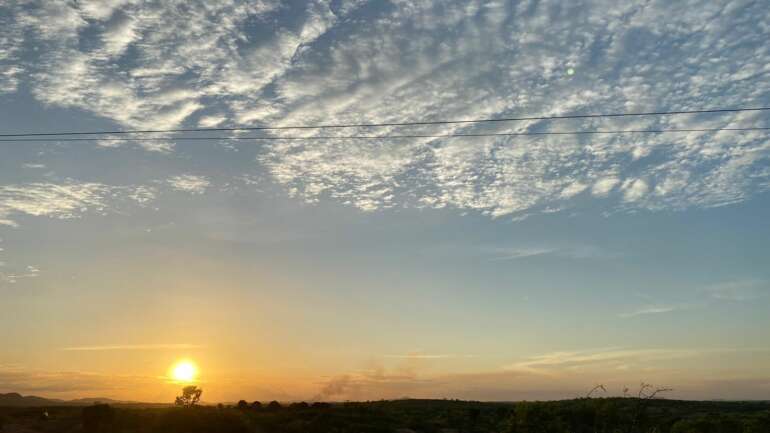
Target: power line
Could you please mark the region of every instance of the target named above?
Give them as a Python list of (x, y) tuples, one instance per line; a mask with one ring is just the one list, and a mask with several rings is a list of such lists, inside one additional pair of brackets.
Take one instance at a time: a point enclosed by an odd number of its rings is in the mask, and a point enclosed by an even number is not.
[(0, 137), (62, 136), (77, 135), (105, 135), (155, 133), (220, 132), (271, 130), (323, 129), (334, 128), (354, 128), (377, 127), (442, 125), (453, 124), (466, 124), (521, 121), (602, 118), (671, 115), (748, 112), (770, 111), (770, 107), (760, 107), (756, 108), (740, 108), (696, 110), (663, 111), (632, 113), (578, 114), (569, 115), (497, 118), (462, 120), (451, 120), (404, 122), (373, 123), (365, 124), (333, 124), (311, 125), (242, 127), (215, 128), (160, 129), (130, 130), (102, 131), (74, 131), (52, 132), (8, 133), (0, 135)]
[(503, 133), (436, 134), (419, 134), (368, 136), (364, 135), (342, 136), (309, 136), (305, 137), (297, 136), (280, 137), (272, 136), (210, 137), (138, 137), (134, 138), (126, 137), (90, 138), (2, 138), (0, 142), (83, 142), (106, 141), (147, 141), (190, 140), (194, 141), (215, 140), (228, 140), (246, 141), (250, 140), (263, 141), (298, 140), (360, 139), (365, 140), (389, 139), (434, 138), (490, 137), (538, 136), (557, 135), (602, 135), (644, 133), (652, 134), (698, 132), (745, 131), (768, 131), (770, 127), (747, 127), (743, 128), (698, 128), (676, 129), (618, 130), (594, 131), (557, 131), (535, 132)]

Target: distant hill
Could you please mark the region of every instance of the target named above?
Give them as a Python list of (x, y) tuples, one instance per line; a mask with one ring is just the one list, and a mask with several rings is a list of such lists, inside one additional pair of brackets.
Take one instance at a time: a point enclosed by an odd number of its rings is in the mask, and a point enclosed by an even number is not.
[(13, 407), (33, 407), (51, 405), (55, 401), (35, 396), (23, 396), (17, 393), (8, 393), (6, 394), (0, 394), (0, 406)]
[(114, 400), (107, 398), (85, 398), (70, 400), (51, 399), (35, 396), (23, 396), (18, 393), (10, 393), (4, 394), (0, 393), (0, 407), (33, 407), (56, 406), (85, 406), (97, 403), (124, 404), (132, 402), (126, 402)]

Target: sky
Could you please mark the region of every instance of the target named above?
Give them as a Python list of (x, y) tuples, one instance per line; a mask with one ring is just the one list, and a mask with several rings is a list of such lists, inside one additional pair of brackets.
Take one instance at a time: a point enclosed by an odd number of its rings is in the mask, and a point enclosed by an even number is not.
[[(62, 141), (54, 137), (28, 142), (0, 142), (0, 391), (60, 398), (99, 397), (169, 403), (182, 385), (168, 377), (168, 368), (183, 358), (196, 363), (204, 400), (348, 400), (415, 397), (503, 400), (572, 398), (604, 383), (610, 396), (637, 392), (641, 382), (674, 389), (665, 395), (677, 398), (770, 399), (770, 133), (747, 131), (378, 139), (333, 138), (350, 135), (455, 134), (770, 127), (770, 111), (709, 114), (408, 126), (197, 133), (212, 140), (184, 140), (196, 134), (136, 134), (137, 140)], [(0, 133), (383, 123), (583, 114), (770, 107), (770, 14), (764, 1), (365, 1), (64, 1), (4, 0), (0, 10)], [(300, 137), (333, 136), (314, 140), (233, 141), (215, 138), (229, 136)]]

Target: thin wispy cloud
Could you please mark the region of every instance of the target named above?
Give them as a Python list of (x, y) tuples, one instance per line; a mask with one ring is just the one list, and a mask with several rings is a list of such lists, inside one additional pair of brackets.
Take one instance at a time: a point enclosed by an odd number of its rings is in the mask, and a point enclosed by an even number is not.
[(669, 313), (689, 308), (684, 306), (670, 305), (659, 305), (657, 306), (649, 306), (643, 307), (633, 311), (623, 313), (619, 313), (618, 316), (622, 318), (631, 318), (641, 316), (662, 314)]
[[(499, 400), (572, 398), (584, 395), (596, 380), (606, 384), (611, 395), (622, 395), (624, 386), (633, 385), (628, 382), (628, 374), (642, 375), (650, 380), (655, 378), (675, 387), (678, 393), (702, 386), (703, 380), (693, 378), (669, 366), (691, 359), (740, 352), (753, 353), (755, 349), (731, 348), (679, 349), (657, 348), (637, 349), (617, 347), (590, 350), (568, 351), (557, 351), (528, 357), (520, 361), (505, 365), (498, 369), (465, 373), (432, 374), (429, 370), (420, 368), (418, 364), (411, 364), (411, 369), (378, 367), (336, 375), (319, 382), (320, 390), (312, 399), (329, 399), (333, 400), (379, 398), (399, 398), (405, 396), (453, 395), (462, 398), (481, 398)], [(766, 375), (753, 375), (762, 384)]]
[(579, 245), (577, 246), (555, 247), (548, 246), (532, 247), (515, 247), (507, 248), (503, 247), (489, 248), (483, 249), (490, 251), (493, 256), (490, 260), (499, 261), (514, 260), (542, 256), (549, 256), (558, 258), (575, 259), (607, 259), (616, 257), (618, 255), (599, 247), (591, 245)]
[(738, 302), (754, 300), (761, 297), (770, 295), (770, 282), (763, 280), (739, 280), (720, 283), (708, 287), (703, 290), (711, 299), (719, 301), (731, 301)]
[(63, 351), (136, 351), (159, 350), (197, 350), (204, 349), (204, 346), (192, 344), (136, 344), (134, 345), (106, 345), (84, 346), (79, 346), (67, 347), (60, 349)]
[(652, 349), (636, 349), (608, 348), (590, 351), (562, 351), (548, 353), (531, 357), (525, 360), (504, 366), (504, 370), (519, 370), (533, 372), (550, 372), (570, 369), (606, 366), (621, 367), (625, 368), (629, 363), (640, 364), (647, 364), (653, 362), (691, 357), (699, 354), (698, 350)]
[(552, 254), (559, 251), (558, 249), (550, 248), (513, 248), (511, 249), (499, 249), (497, 256), (492, 258), (493, 261), (497, 261), (514, 260), (524, 258), (540, 256)]
[(476, 355), (462, 354), (437, 354), (415, 353), (411, 353), (409, 354), (394, 354), (384, 355), (385, 358), (402, 359), (413, 359), (417, 360), (422, 359), (455, 359), (472, 358), (476, 358)]
[(759, 299), (770, 295), (770, 281), (755, 279), (748, 279), (723, 282), (707, 286), (697, 290), (692, 293), (693, 300), (688, 303), (669, 304), (661, 303), (652, 303), (627, 312), (618, 313), (618, 317), (625, 318), (633, 318), (643, 316), (661, 315), (694, 309), (713, 307), (725, 302), (745, 302)]
[(108, 374), (78, 371), (50, 371), (27, 368), (20, 366), (0, 365), (0, 391), (9, 391), (50, 395), (60, 395), (67, 398), (85, 395), (99, 395), (120, 393), (126, 396), (130, 392), (142, 387), (153, 386), (157, 381), (157, 377), (149, 376)]
[[(6, 272), (0, 271), (0, 282), (6, 282), (12, 284), (17, 282), (22, 279), (31, 278), (35, 278), (40, 275), (40, 271), (36, 266), (28, 265), (21, 270), (17, 271)], [(5, 263), (0, 260), (0, 267), (5, 267)], [(1, 247), (0, 251), (2, 251)]]

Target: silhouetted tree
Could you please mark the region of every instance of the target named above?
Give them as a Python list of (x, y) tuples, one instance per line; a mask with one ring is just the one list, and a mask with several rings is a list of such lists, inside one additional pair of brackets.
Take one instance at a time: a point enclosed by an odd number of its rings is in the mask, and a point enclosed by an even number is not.
[(262, 406), (261, 402), (257, 401), (255, 401), (251, 403), (250, 407), (254, 410), (261, 409), (262, 407)]
[(237, 404), (237, 408), (240, 410), (247, 410), (249, 406), (248, 407), (248, 403), (244, 400), (240, 400)]
[(292, 409), (305, 409), (309, 408), (309, 404), (303, 401), (304, 402), (297, 402), (290, 404), (289, 408)]
[(183, 388), (181, 396), (176, 397), (175, 404), (179, 406), (188, 407), (192, 407), (199, 403), (202, 392), (202, 390), (196, 386), (187, 386)]
[(274, 400), (268, 404), (267, 408), (273, 410), (281, 409), (282, 407), (282, 405), (278, 402)]

